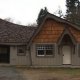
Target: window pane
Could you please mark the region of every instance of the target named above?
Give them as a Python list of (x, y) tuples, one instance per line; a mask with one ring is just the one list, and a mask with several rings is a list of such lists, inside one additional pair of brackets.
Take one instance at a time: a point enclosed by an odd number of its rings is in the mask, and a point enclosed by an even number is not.
[(46, 50), (53, 49), (53, 45), (45, 45)]
[(80, 58), (80, 43), (78, 46), (78, 55)]
[(37, 56), (41, 55), (39, 56), (44, 56), (44, 50), (38, 50), (37, 54), (39, 55)]
[(17, 55), (20, 56), (25, 56), (26, 54), (26, 50), (25, 46), (18, 46), (17, 51)]
[(53, 55), (53, 50), (46, 50), (46, 55)]
[(49, 56), (47, 55), (52, 56), (56, 53), (54, 53), (55, 49), (55, 46), (52, 44), (43, 44), (41, 45), (42, 44), (36, 46), (37, 51), (37, 55), (40, 56)]
[(43, 45), (38, 45), (37, 48), (37, 50), (44, 50), (45, 48), (45, 46)]
[(18, 53), (24, 53), (24, 49), (18, 49)]

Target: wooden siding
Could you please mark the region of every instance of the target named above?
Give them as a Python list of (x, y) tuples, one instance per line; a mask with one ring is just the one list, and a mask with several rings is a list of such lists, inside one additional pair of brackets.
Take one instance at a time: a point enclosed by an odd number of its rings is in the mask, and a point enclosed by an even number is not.
[(33, 40), (33, 42), (40, 43), (53, 43), (57, 42), (57, 41), (61, 35), (64, 29), (64, 24), (60, 23), (50, 19), (47, 19), (43, 25), (41, 31), (37, 34)]
[(30, 64), (30, 56), (28, 51), (26, 51), (26, 55), (24, 56), (18, 56), (17, 53), (17, 46), (10, 46), (10, 65), (24, 65), (29, 66)]
[(69, 27), (70, 30), (74, 37), (78, 44), (79, 42), (80, 44), (80, 31), (72, 27)]
[(54, 43), (55, 47), (55, 57), (53, 56), (44, 56), (40, 57), (36, 56), (36, 49), (35, 51), (36, 47), (36, 44), (34, 42), (31, 46), (31, 54), (32, 62), (32, 66), (57, 66), (62, 65), (62, 55), (58, 55), (57, 45), (58, 44)]

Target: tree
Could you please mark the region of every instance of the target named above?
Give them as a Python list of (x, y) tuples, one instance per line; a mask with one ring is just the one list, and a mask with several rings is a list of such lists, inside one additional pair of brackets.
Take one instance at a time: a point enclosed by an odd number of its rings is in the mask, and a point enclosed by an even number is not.
[(60, 18), (63, 16), (62, 10), (59, 9), (58, 13)]
[(44, 8), (46, 9), (41, 9), (38, 16), (37, 20), (37, 24), (40, 25), (43, 20), (43, 19), (47, 14), (48, 11), (46, 7)]
[(78, 16), (77, 18), (78, 14), (77, 16), (78, 12), (78, 7), (77, 9), (79, 0), (66, 0), (66, 8), (67, 6), (66, 14), (66, 18), (67, 20), (72, 22), (75, 23), (76, 23)]
[(32, 23), (30, 23), (25, 26), (32, 27), (37, 27), (37, 24), (35, 23), (30, 24)]
[(76, 18), (77, 16), (76, 20), (76, 24), (80, 25), (80, 2), (78, 0), (77, 11), (77, 15)]
[(15, 20), (9, 17), (8, 17), (4, 19), (6, 21), (17, 24), (21, 25), (21, 22), (19, 21), (13, 21)]
[(3, 20), (5, 20), (9, 22), (13, 22), (13, 19), (9, 17), (8, 17)]
[(65, 17), (64, 16), (62, 11), (60, 7), (61, 6), (59, 6), (56, 12), (53, 13), (61, 18)]

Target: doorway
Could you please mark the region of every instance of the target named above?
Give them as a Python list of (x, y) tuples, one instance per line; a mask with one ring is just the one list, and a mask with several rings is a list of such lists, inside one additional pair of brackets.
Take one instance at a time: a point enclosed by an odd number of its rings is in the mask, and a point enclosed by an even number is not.
[(71, 46), (63, 46), (62, 50), (63, 58), (63, 64), (71, 64)]
[(2, 46), (4, 45), (0, 46), (0, 63), (9, 63), (10, 61), (10, 47), (8, 46)]

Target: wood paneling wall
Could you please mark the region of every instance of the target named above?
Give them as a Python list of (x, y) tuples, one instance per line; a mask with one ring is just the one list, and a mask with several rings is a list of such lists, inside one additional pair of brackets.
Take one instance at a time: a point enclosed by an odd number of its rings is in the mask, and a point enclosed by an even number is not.
[(40, 43), (53, 43), (57, 42), (57, 41), (61, 35), (64, 29), (64, 24), (60, 23), (50, 19), (49, 19), (47, 20), (46, 20), (42, 27), (42, 29), (40, 31), (35, 37), (33, 41), (33, 42)]
[(80, 30), (78, 30), (72, 27), (69, 27), (70, 30), (77, 42), (80, 43)]

